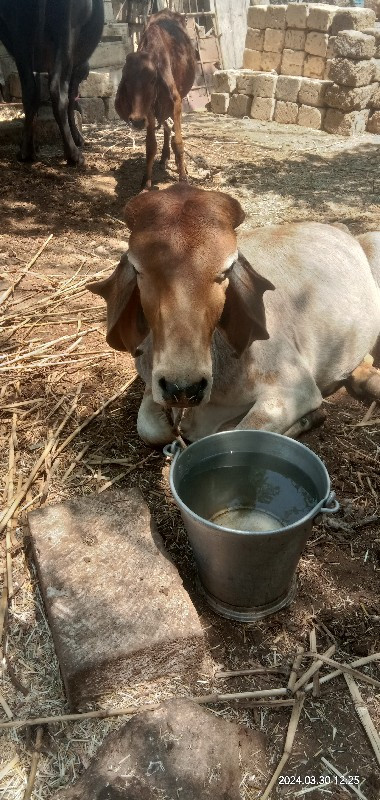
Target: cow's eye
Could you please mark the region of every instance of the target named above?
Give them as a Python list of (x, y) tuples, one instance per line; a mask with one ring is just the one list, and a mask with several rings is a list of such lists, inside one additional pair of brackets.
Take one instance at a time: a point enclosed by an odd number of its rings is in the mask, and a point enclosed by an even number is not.
[(230, 275), (236, 262), (234, 262), (218, 276), (214, 280), (218, 283), (223, 283)]

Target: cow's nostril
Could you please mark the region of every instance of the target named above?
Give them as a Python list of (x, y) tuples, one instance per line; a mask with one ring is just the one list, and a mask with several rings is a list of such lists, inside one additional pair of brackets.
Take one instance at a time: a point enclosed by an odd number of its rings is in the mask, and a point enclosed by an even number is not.
[(161, 389), (165, 392), (167, 388), (167, 384), (166, 379), (162, 377), (163, 378), (160, 378), (158, 382)]
[(131, 116), (129, 119), (130, 122), (133, 127), (138, 130), (142, 130), (145, 126), (145, 119), (143, 118), (136, 118)]

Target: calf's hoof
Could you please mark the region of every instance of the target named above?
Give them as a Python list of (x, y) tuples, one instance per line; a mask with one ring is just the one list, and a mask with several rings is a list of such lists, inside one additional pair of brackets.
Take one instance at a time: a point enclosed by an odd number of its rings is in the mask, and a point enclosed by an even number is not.
[(179, 176), (179, 182), (188, 182), (188, 176), (185, 174)]

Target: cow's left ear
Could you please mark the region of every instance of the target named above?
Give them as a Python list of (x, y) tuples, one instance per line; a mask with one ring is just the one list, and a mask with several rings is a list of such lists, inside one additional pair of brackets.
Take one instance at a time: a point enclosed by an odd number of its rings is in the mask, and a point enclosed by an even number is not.
[(147, 335), (150, 330), (142, 309), (139, 290), (137, 284), (136, 274), (128, 259), (128, 254), (124, 254), (112, 275), (103, 281), (87, 284), (86, 288), (90, 291), (103, 297), (107, 304), (107, 342), (114, 350), (127, 351), (135, 355), (139, 345)]
[(224, 334), (234, 349), (238, 357), (256, 340), (265, 340), (270, 337), (266, 327), (266, 319), (263, 298), (264, 292), (275, 288), (271, 282), (257, 273), (239, 251), (238, 259), (231, 272), (229, 279), (229, 284), (226, 291), (226, 300), (218, 326)]

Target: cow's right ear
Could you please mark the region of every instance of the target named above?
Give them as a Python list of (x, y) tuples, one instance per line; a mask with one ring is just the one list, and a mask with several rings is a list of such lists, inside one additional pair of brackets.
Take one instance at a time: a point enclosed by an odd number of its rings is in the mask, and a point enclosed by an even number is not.
[(86, 288), (90, 291), (103, 297), (107, 304), (107, 342), (114, 350), (127, 351), (135, 355), (139, 345), (147, 335), (150, 330), (142, 309), (136, 274), (128, 258), (128, 254), (124, 254), (112, 275), (103, 281), (87, 284)]

